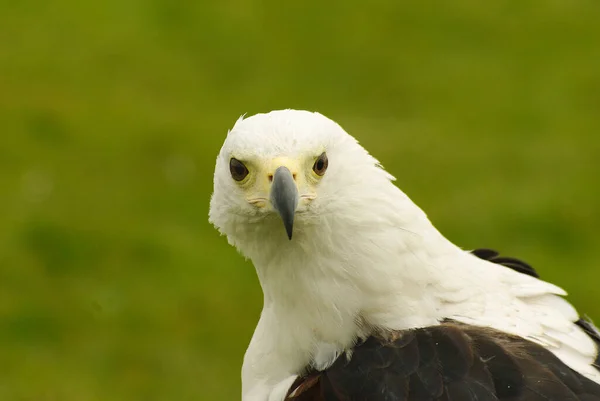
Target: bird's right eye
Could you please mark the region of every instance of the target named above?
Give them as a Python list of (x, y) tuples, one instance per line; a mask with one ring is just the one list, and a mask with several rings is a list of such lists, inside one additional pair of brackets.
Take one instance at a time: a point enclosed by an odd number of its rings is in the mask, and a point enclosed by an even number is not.
[(249, 173), (249, 171), (245, 165), (240, 161), (234, 158), (230, 158), (230, 171), (232, 178), (236, 181), (242, 181)]

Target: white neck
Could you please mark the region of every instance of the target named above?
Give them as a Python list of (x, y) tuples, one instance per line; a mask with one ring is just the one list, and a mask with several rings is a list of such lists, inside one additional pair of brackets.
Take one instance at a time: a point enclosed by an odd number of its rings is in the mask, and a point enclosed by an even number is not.
[(288, 240), (279, 219), (275, 216), (257, 224), (243, 225), (249, 232), (241, 233), (245, 239), (241, 250), (255, 265), (265, 298), (263, 318), (274, 324), (267, 330), (278, 335), (269, 341), (281, 341), (303, 356), (297, 363), (302, 367), (311, 362), (317, 365), (327, 364), (334, 355), (322, 349), (340, 350), (349, 347), (358, 336), (369, 334), (374, 329), (401, 329), (436, 324), (440, 318), (438, 304), (434, 298), (440, 282), (453, 282), (455, 273), (440, 266), (439, 260), (466, 256), (466, 254), (446, 240), (431, 224), (423, 212), (389, 181), (386, 196), (374, 196), (367, 210), (355, 214), (323, 213), (318, 221), (305, 220), (299, 215), (292, 241)]

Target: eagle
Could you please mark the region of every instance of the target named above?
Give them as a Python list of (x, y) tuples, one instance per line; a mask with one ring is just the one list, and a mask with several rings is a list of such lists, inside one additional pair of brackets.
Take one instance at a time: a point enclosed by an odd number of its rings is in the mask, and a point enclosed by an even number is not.
[(564, 289), (540, 279), (533, 268), (521, 260), (503, 256), (491, 249), (463, 250), (440, 233), (416, 204), (394, 184), (395, 178), (339, 124), (316, 112), (285, 109), (240, 118), (229, 131), (217, 157), (208, 219), (255, 268), (264, 296), (262, 312), (243, 359), (242, 376), (242, 401), (324, 400), (415, 401), (600, 401), (599, 331), (566, 300)]

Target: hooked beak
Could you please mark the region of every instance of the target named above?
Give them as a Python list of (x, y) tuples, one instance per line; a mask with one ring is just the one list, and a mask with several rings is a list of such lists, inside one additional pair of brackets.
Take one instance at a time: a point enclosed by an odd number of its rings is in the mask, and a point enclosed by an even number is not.
[(295, 213), (298, 202), (298, 190), (291, 172), (287, 167), (281, 166), (274, 173), (270, 197), (271, 202), (274, 208), (279, 214), (283, 221), (284, 226), (289, 239), (292, 239), (293, 226)]

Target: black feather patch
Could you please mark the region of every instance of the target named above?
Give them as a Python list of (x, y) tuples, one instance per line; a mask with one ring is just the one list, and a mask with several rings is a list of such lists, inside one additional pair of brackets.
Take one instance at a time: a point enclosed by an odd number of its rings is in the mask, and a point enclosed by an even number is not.
[[(599, 330), (595, 327), (591, 321), (586, 318), (581, 317), (574, 323), (583, 329), (585, 333), (593, 339), (599, 350), (600, 348), (600, 334)], [(600, 352), (596, 357), (594, 362), (594, 366), (600, 371)]]
[(534, 277), (539, 278), (539, 276), (535, 269), (524, 261), (514, 258), (508, 257), (504, 257), (500, 256), (498, 252), (494, 250), (485, 248), (482, 248), (471, 251), (472, 254), (482, 259), (508, 267), (518, 272), (529, 275)]

